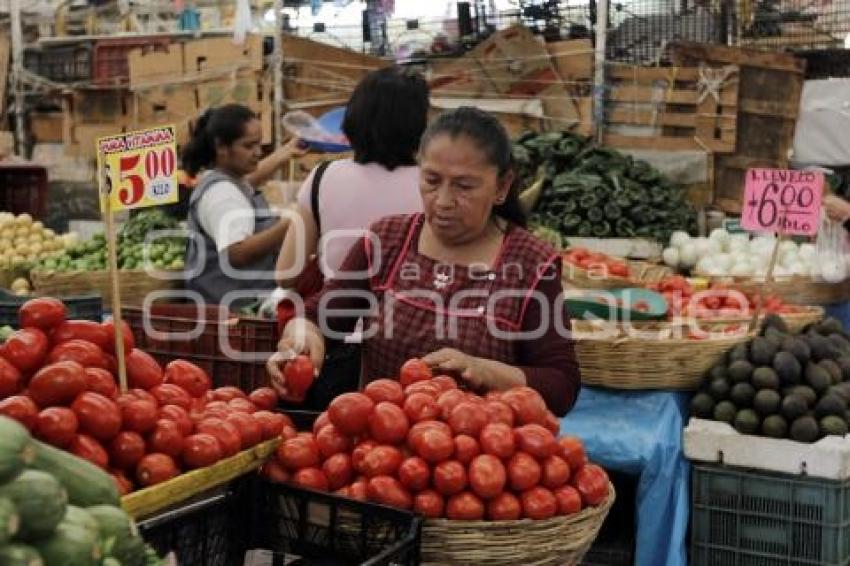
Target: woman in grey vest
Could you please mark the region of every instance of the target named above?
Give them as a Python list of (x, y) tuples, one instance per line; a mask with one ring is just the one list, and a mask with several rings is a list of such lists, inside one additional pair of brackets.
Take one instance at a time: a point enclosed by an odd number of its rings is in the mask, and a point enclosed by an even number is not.
[(261, 157), (261, 122), (249, 108), (235, 103), (208, 110), (198, 121), (193, 137), (183, 151), (183, 167), (191, 176), (203, 171), (189, 201), (188, 227), (190, 234), (186, 255), (187, 289), (198, 292), (206, 302), (238, 307), (275, 288), (274, 271), (278, 252), (289, 223), (270, 211), (265, 197), (245, 180), (256, 170)]

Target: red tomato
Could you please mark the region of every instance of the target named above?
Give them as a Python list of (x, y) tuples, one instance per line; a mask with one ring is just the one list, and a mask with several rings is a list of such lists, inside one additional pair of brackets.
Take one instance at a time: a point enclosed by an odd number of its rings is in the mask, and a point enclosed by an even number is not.
[(514, 413), (516, 421), (519, 425), (526, 424), (539, 424), (545, 421), (545, 417), (547, 409), (544, 401), (537, 391), (526, 386), (511, 389), (502, 393), (501, 400), (511, 407)]
[(454, 453), (454, 458), (464, 465), (468, 465), (475, 457), (479, 455), (481, 451), (478, 442), (473, 437), (463, 434), (455, 436), (454, 441), (455, 448)]
[(548, 519), (556, 515), (558, 508), (557, 500), (551, 491), (543, 487), (537, 486), (522, 492), (521, 499), (524, 517), (536, 520)]
[(379, 443), (386, 444), (397, 444), (403, 441), (407, 436), (409, 429), (409, 425), (407, 417), (404, 412), (398, 405), (385, 401), (377, 404), (368, 419), (368, 428), (370, 437)]
[(487, 416), (486, 411), (482, 411), (476, 404), (468, 401), (464, 401), (459, 403), (452, 408), (447, 422), (455, 434), (464, 434), (477, 438), (481, 431), (487, 423)]
[(4, 398), (16, 394), (22, 389), (23, 383), (22, 376), (19, 370), (9, 362), (0, 357), (0, 398)]
[(451, 436), (452, 434), (450, 427), (444, 422), (437, 420), (428, 420), (417, 423), (412, 426), (408, 435), (408, 443), (411, 444), (415, 441), (417, 437), (427, 430), (437, 430)]
[(369, 418), (375, 406), (373, 401), (367, 396), (361, 393), (349, 392), (336, 397), (330, 404), (328, 408), (328, 415), (331, 422), (344, 434), (350, 436), (355, 436), (366, 432), (369, 422)]
[(192, 405), (192, 399), (188, 392), (182, 388), (172, 383), (165, 383), (154, 387), (149, 390), (160, 406), (171, 405), (175, 405), (181, 407), (187, 411), (191, 409)]
[(126, 357), (126, 366), (128, 383), (130, 387), (148, 390), (163, 383), (163, 373), (161, 368), (154, 358), (145, 352), (134, 347)]
[(478, 456), (470, 463), (468, 472), (470, 487), (475, 494), (483, 499), (489, 499), (495, 497), (504, 490), (507, 479), (507, 474), (504, 466), (499, 458), (488, 454)]
[(103, 368), (114, 376), (118, 377), (118, 370), (117, 359), (112, 355), (104, 352)]
[(542, 463), (542, 474), (541, 485), (551, 490), (554, 490), (564, 485), (569, 481), (570, 475), (570, 468), (566, 461), (557, 455), (553, 455), (546, 459)]
[(573, 475), (586, 464), (588, 460), (581, 440), (573, 436), (564, 436), (557, 440), (561, 451), (560, 455), (568, 464)]
[(365, 478), (361, 478), (352, 483), (349, 487), (349, 497), (356, 500), (363, 501), (367, 501), (367, 488), (368, 482)]
[(145, 442), (142, 436), (136, 432), (128, 431), (120, 431), (112, 440), (109, 446), (109, 460), (112, 465), (122, 469), (133, 469), (145, 454)]
[(241, 450), (242, 444), (242, 439), (240, 431), (233, 423), (224, 419), (216, 418), (206, 418), (197, 424), (196, 432), (209, 434), (215, 437), (219, 442), (223, 458), (227, 458), (236, 455)]
[(33, 433), (35, 437), (47, 443), (64, 449), (72, 443), (76, 436), (78, 428), (78, 419), (73, 411), (64, 407), (51, 407), (43, 410), (38, 414)]
[(516, 450), (514, 432), (512, 428), (506, 424), (498, 422), (496, 423), (491, 423), (484, 427), (480, 435), (480, 443), (482, 451), (487, 454), (490, 454), (502, 459), (507, 459), (511, 457)]
[(263, 430), (261, 425), (255, 420), (251, 414), (236, 412), (229, 415), (225, 420), (235, 426), (239, 432), (241, 441), (240, 446), (241, 451), (261, 443), (263, 436)]
[(350, 456), (345, 453), (337, 453), (326, 459), (322, 466), (322, 470), (328, 481), (328, 489), (334, 491), (343, 487), (350, 483), (353, 477), (353, 470)]
[(318, 466), (320, 462), (320, 456), (318, 448), (315, 442), (310, 438), (300, 436), (281, 443), (276, 452), (278, 460), (288, 469), (293, 470)]
[(39, 297), (27, 301), (18, 309), (18, 317), (20, 328), (34, 327), (43, 330), (47, 330), (59, 324), (65, 320), (67, 315), (67, 310), (65, 306), (61, 301), (51, 297)]
[(458, 388), (457, 382), (451, 377), (447, 375), (438, 375), (431, 379), (430, 383), (437, 385), (441, 391), (445, 391)]
[(35, 328), (26, 328), (17, 331), (10, 335), (0, 348), (0, 355), (22, 372), (28, 373), (42, 366), (48, 352), (48, 339), (44, 332)]
[(115, 402), (99, 394), (91, 392), (83, 392), (71, 403), (71, 408), (77, 416), (81, 431), (99, 440), (111, 440), (121, 429), (122, 421), (121, 410)]
[(365, 459), (366, 454), (376, 447), (377, 443), (371, 440), (366, 440), (359, 443), (352, 452), (352, 466), (356, 472), (362, 474), (363, 472), (363, 462)]
[(147, 451), (151, 453), (161, 453), (169, 456), (175, 458), (179, 457), (183, 450), (184, 438), (178, 426), (175, 422), (164, 419), (157, 420), (156, 426), (147, 438)]
[(275, 483), (287, 483), (290, 479), (289, 473), (274, 459), (269, 459), (262, 467), (260, 472), (262, 476)]
[(104, 369), (95, 367), (89, 367), (85, 369), (86, 386), (87, 390), (100, 394), (110, 399), (117, 400), (119, 390), (114, 377), (110, 372)]
[(284, 426), (284, 427), (281, 433), (281, 440), (287, 440), (291, 438), (295, 438), (298, 434), (296, 430), (291, 426)]
[(280, 436), (285, 425), (286, 419), (284, 415), (263, 410), (254, 413), (252, 416), (261, 427), (263, 440), (269, 440)]
[(17, 395), (0, 400), (0, 414), (12, 419), (16, 420), (32, 432), (36, 425), (38, 418), (38, 408), (31, 398), (23, 395)]
[(277, 407), (278, 401), (278, 396), (274, 389), (267, 387), (261, 387), (249, 393), (249, 400), (260, 410), (272, 411)]
[(503, 492), (487, 502), (487, 518), (493, 521), (518, 520), (522, 514), (522, 507), (518, 498), (513, 494), (509, 492)]
[(449, 497), (446, 507), (446, 517), (451, 520), (458, 520), (473, 521), (483, 519), (485, 510), (484, 503), (476, 496), (469, 492), (463, 492)]
[(416, 382), (430, 380), (432, 376), (431, 368), (420, 359), (415, 358), (407, 361), (401, 367), (399, 380), (402, 386), (406, 387)]
[(466, 393), (458, 389), (446, 391), (440, 394), (437, 399), (437, 403), (440, 409), (442, 419), (448, 421), (452, 411), (457, 405), (466, 400)]
[(364, 475), (370, 478), (385, 475), (389, 476), (395, 475), (403, 459), (401, 452), (393, 446), (383, 445), (378, 445), (366, 453), (360, 466)]
[(540, 466), (536, 460), (525, 452), (518, 452), (509, 460), (507, 468), (508, 472), (509, 484), (512, 490), (519, 492), (526, 490), (538, 484), (540, 480), (542, 473)]
[(514, 434), (519, 449), (524, 451), (537, 458), (544, 459), (558, 452), (558, 444), (553, 434), (548, 430), (542, 426), (537, 424), (528, 424), (515, 429)]
[(257, 409), (251, 401), (247, 399), (240, 398), (236, 398), (229, 401), (227, 405), (230, 410), (234, 412), (240, 412), (246, 414), (253, 414)]
[(363, 392), (373, 400), (377, 405), (381, 402), (388, 402), (400, 406), (404, 403), (405, 397), (401, 384), (397, 381), (389, 379), (378, 379), (367, 384)]
[(319, 431), (315, 436), (316, 443), (323, 457), (328, 458), (339, 453), (347, 453), (351, 451), (353, 443), (351, 438), (343, 435), (338, 431), (334, 425), (328, 424)]
[(247, 395), (239, 388), (232, 386), (223, 386), (211, 391), (212, 401), (221, 401), (227, 403), (232, 400), (238, 398), (247, 399)]
[[(430, 463), (436, 463), (444, 461), (451, 457), (454, 451), (455, 447), (453, 439), (451, 435), (443, 430), (435, 428), (430, 428), (422, 431), (418, 434), (411, 436), (411, 447), (415, 453)], [(433, 422), (431, 421), (422, 421), (425, 422)]]
[(327, 411), (322, 411), (318, 416), (314, 422), (312, 428), (312, 432), (316, 433), (322, 429), (322, 428), (328, 424), (330, 424), (330, 420)]
[(594, 506), (603, 502), (608, 497), (608, 476), (604, 469), (594, 464), (587, 464), (577, 471), (573, 478), (573, 484), (580, 494), (585, 505), (590, 505)]
[(86, 460), (103, 469), (106, 470), (109, 462), (109, 457), (106, 451), (98, 441), (91, 437), (84, 434), (78, 434), (68, 447), (67, 450), (71, 453), (81, 458)]
[(558, 515), (567, 515), (579, 512), (582, 508), (582, 503), (581, 496), (575, 488), (567, 485), (559, 488), (554, 491), (554, 493), (558, 506)]
[[(53, 344), (57, 345), (72, 340), (84, 340), (94, 344), (106, 351), (114, 352), (114, 340), (113, 335), (101, 324), (93, 321), (85, 320), (67, 320), (54, 328), (50, 334), (50, 338)], [(110, 349), (110, 340), (113, 340), (112, 346)]]
[(442, 517), (444, 510), (444, 501), (442, 496), (434, 490), (429, 489), (420, 492), (414, 498), (413, 508), (415, 512), (426, 518), (434, 519)]
[(409, 395), (404, 402), (404, 411), (410, 423), (415, 423), (426, 420), (430, 420), (438, 418), (440, 414), (440, 410), (433, 396), (424, 393), (416, 392)]
[(547, 412), (543, 426), (553, 434), (557, 437), (560, 431), (560, 422), (558, 418), (551, 412), (547, 411)]
[[(191, 435), (194, 429), (194, 425), (189, 415), (184, 408), (174, 405), (167, 405), (160, 408), (153, 418), (153, 426), (149, 427), (152, 429), (158, 419), (165, 419), (170, 420), (176, 423), (182, 435), (185, 436)], [(145, 432), (143, 429), (137, 432)], [(127, 418), (125, 413), (125, 423)], [(154, 411), (156, 411), (155, 404)]]
[[(99, 345), (107, 352), (111, 354), (115, 354), (116, 344), (114, 319), (110, 319), (102, 323), (101, 326), (106, 333), (106, 340), (104, 344), (94, 341)], [(122, 320), (122, 340), (124, 344), (124, 351), (125, 355), (135, 347), (135, 343), (134, 336), (130, 327), (127, 322)]]
[(467, 486), (467, 475), (465, 467), (459, 462), (455, 460), (450, 460), (438, 463), (435, 467), (433, 473), (433, 483), (436, 490), (445, 496), (449, 496), (460, 492)]
[(120, 496), (126, 495), (133, 491), (134, 487), (131, 481), (127, 477), (124, 472), (120, 470), (112, 469), (109, 473), (116, 485)]
[(394, 507), (405, 509), (410, 509), (414, 503), (411, 496), (404, 488), (397, 479), (389, 476), (377, 476), (368, 480), (367, 487), (367, 493), (368, 499), (374, 502)]
[(131, 388), (128, 392), (129, 395), (138, 399), (146, 400), (158, 406), (158, 402), (157, 402), (155, 397), (145, 390), (137, 388)]
[(148, 432), (154, 429), (158, 420), (157, 407), (155, 403), (143, 399), (131, 398), (119, 402), (124, 429), (143, 434)]
[(404, 393), (406, 396), (410, 396), (415, 393), (424, 393), (435, 399), (443, 392), (440, 388), (440, 386), (430, 381), (419, 381), (421, 382), (416, 382), (404, 388)]
[(219, 461), (222, 457), (221, 449), (219, 444), (215, 437), (209, 434), (201, 433), (185, 437), (182, 455), (182, 460), (186, 467), (190, 469), (200, 468), (209, 466)]
[(485, 404), (485, 409), (489, 423), (503, 423), (512, 428), (514, 424), (514, 415), (512, 409), (505, 403), (499, 400), (487, 400)]
[(287, 392), (294, 400), (303, 400), (308, 390), (312, 384), (315, 378), (315, 369), (309, 357), (305, 355), (298, 355), (293, 359), (288, 361), (284, 366), (283, 371)]
[(203, 369), (192, 363), (187, 361), (178, 359), (170, 362), (166, 365), (164, 373), (164, 380), (165, 384), (169, 384), (180, 388), (192, 398), (199, 398), (205, 395), (210, 389), (212, 385), (211, 379)]
[(427, 462), (423, 459), (415, 456), (404, 460), (399, 467), (398, 472), (399, 479), (402, 485), (412, 493), (418, 493), (428, 487), (430, 479), (430, 469)]
[(151, 453), (143, 457), (136, 469), (136, 476), (140, 485), (145, 487), (161, 483), (175, 477), (180, 473), (173, 459), (168, 455), (160, 453)]
[(328, 491), (329, 487), (328, 481), (321, 469), (314, 467), (309, 467), (300, 469), (294, 473), (291, 480), (293, 484), (305, 488), (320, 491)]
[(206, 404), (203, 411), (204, 418), (211, 417), (225, 419), (231, 412), (231, 411), (227, 403), (223, 401), (213, 401)]
[(47, 363), (53, 363), (61, 361), (74, 361), (85, 367), (98, 367), (103, 369), (107, 368), (103, 350), (92, 342), (78, 339), (74, 339), (57, 345), (50, 352), (47, 359)]

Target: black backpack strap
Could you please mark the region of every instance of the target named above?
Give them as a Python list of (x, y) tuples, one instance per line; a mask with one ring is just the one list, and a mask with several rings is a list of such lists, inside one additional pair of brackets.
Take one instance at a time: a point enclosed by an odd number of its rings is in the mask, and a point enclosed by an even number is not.
[(311, 206), (311, 210), (317, 227), (317, 234), (321, 234), (321, 225), (319, 211), (319, 191), (321, 180), (331, 161), (324, 161), (316, 167), (312, 181), (310, 202)]

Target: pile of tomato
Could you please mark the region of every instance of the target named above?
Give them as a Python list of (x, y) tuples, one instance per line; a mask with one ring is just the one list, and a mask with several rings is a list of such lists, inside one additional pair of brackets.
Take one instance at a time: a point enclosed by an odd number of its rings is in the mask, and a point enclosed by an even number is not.
[(631, 272), (628, 264), (621, 260), (605, 254), (597, 252), (593, 252), (581, 247), (574, 247), (565, 251), (562, 258), (565, 262), (578, 267), (584, 270), (608, 276), (623, 278), (627, 278), (631, 277)]
[(315, 422), (312, 431), (300, 432), (286, 426), (276, 456), (263, 467), (263, 474), (272, 481), (287, 482), (306, 488), (333, 492), (346, 497), (414, 510), (427, 518), (446, 518), (454, 520), (491, 520), (542, 519), (575, 513), (585, 506), (599, 505), (608, 497), (609, 484), (606, 472), (599, 466), (588, 463), (582, 443), (576, 437), (558, 437), (559, 423), (537, 392), (528, 387), (519, 387), (502, 392), (491, 392), (483, 397), (460, 389), (450, 376), (434, 376), (421, 360), (410, 360), (402, 367), (399, 379), (379, 379), (368, 384), (362, 392), (346, 393), (336, 398)]
[(712, 284), (710, 292), (696, 300), (692, 300), (695, 291), (686, 278), (677, 275), (667, 277), (658, 283), (647, 285), (647, 288), (660, 293), (665, 297), (668, 307), (667, 313), (670, 318), (681, 316), (694, 316), (698, 318), (707, 318), (739, 317), (749, 315), (754, 311), (760, 300), (764, 301), (762, 311), (766, 313), (775, 313), (780, 314), (797, 312), (799, 308), (792, 305), (785, 304), (778, 295), (765, 295), (763, 299), (757, 294), (748, 294), (737, 292), (721, 284)]
[(12, 334), (0, 348), (0, 413), (24, 424), (36, 438), (77, 455), (110, 472), (122, 494), (171, 479), (186, 470), (208, 466), (267, 439), (278, 437), (290, 420), (274, 411), (278, 400), (274, 389), (261, 388), (248, 395), (233, 386), (213, 389), (210, 377), (200, 368), (184, 360), (171, 361), (164, 369), (149, 355), (135, 347), (130, 327), (122, 326), (129, 391), (120, 394), (114, 355), (115, 335), (113, 323), (66, 319), (67, 312), (63, 302), (50, 298), (37, 298), (24, 303), (19, 312), (20, 330)]

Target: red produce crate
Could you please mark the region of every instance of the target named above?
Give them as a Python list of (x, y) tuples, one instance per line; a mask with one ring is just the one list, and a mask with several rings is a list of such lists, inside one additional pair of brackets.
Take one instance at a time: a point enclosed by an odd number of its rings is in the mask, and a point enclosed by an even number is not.
[[(143, 307), (123, 307), (122, 312), (124, 319), (132, 329), (136, 346), (150, 354), (163, 365), (175, 359), (185, 359), (203, 368), (211, 377), (215, 387), (233, 385), (247, 392), (269, 383), (265, 365), (270, 354), (276, 350), (277, 338), (276, 321), (256, 318), (239, 317), (228, 312), (226, 308), (214, 305), (200, 307), (194, 304), (154, 304), (145, 314)], [(145, 317), (148, 321), (147, 326), (157, 333), (152, 335), (146, 331)]]
[(129, 76), (128, 53), (134, 49), (149, 49), (153, 50), (165, 48), (172, 42), (166, 37), (135, 37), (117, 39), (99, 40), (94, 43), (92, 54), (92, 77), (94, 83), (101, 86), (110, 85), (122, 85), (129, 83)]
[(28, 213), (37, 219), (42, 219), (45, 215), (48, 180), (46, 167), (28, 163), (0, 164), (0, 210), (16, 214)]

